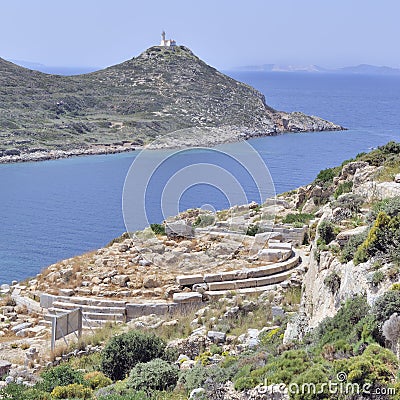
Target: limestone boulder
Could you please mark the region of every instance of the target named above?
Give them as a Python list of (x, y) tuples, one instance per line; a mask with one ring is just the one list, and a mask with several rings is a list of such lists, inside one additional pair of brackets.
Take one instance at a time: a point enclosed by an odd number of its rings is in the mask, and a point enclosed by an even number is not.
[(340, 177), (340, 180), (348, 180), (348, 178), (351, 178), (355, 174), (358, 169), (366, 167), (370, 164), (364, 161), (354, 161), (356, 162), (351, 162), (345, 165), (342, 169)]
[(155, 288), (160, 286), (160, 284), (156, 276), (154, 275), (148, 275), (150, 276), (146, 276), (143, 281), (143, 286), (146, 288)]
[(346, 230), (341, 232), (337, 235), (336, 240), (338, 242), (340, 246), (344, 246), (348, 241), (351, 237), (358, 235), (364, 232), (369, 227), (365, 226), (360, 226), (350, 230)]
[(168, 238), (182, 237), (185, 238), (193, 238), (194, 236), (194, 230), (191, 224), (183, 220), (178, 220), (180, 221), (168, 222), (166, 225), (166, 234)]
[(120, 274), (122, 275), (114, 275), (111, 279), (111, 283), (117, 286), (124, 287), (126, 286), (128, 281), (130, 280), (128, 275)]

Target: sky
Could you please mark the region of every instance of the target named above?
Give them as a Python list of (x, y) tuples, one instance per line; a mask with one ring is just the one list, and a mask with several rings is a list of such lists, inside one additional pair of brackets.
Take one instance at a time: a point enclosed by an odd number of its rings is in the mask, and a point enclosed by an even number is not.
[(0, 0), (0, 58), (35, 62), (50, 66), (77, 67), (103, 67), (119, 63), (138, 55), (148, 47), (159, 44), (161, 31), (165, 29), (167, 36), (188, 47), (197, 55), (209, 64), (221, 70), (242, 66), (266, 64), (303, 65), (314, 64), (331, 68), (365, 63), (400, 67), (400, 54), (398, 41), (400, 37), (400, 0), (214, 0), (169, 0), (165, 1), (147, 0)]

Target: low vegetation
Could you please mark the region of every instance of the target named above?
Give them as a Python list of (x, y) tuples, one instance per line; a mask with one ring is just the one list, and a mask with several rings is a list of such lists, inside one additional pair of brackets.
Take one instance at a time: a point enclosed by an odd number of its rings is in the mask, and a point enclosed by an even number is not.
[(282, 223), (287, 224), (293, 224), (300, 227), (307, 223), (315, 217), (314, 214), (308, 213), (291, 213), (289, 214), (288, 214), (283, 218)]

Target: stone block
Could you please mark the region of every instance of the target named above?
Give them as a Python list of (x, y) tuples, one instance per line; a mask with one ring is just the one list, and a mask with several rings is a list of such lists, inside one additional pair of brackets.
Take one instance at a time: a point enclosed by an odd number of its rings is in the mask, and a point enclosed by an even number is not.
[(208, 283), (213, 282), (220, 282), (222, 281), (222, 277), (221, 274), (205, 274), (204, 277), (204, 282)]
[(44, 293), (43, 292), (40, 296), (40, 307), (48, 309), (48, 308), (52, 307), (53, 302), (57, 300), (57, 296), (52, 295)]
[(188, 293), (174, 293), (173, 296), (173, 301), (177, 303), (186, 303), (201, 302), (202, 300), (202, 294), (195, 292), (192, 292)]
[(204, 282), (203, 277), (203, 275), (198, 274), (196, 275), (180, 275), (176, 277), (177, 284), (183, 286), (190, 286), (195, 284), (199, 284)]
[(247, 279), (243, 280), (237, 280), (235, 283), (236, 288), (238, 289), (256, 287), (257, 285), (257, 279)]
[(229, 281), (225, 282), (212, 282), (208, 284), (209, 288), (210, 291), (219, 290), (235, 290), (236, 288), (235, 282), (233, 281)]
[(277, 248), (269, 248), (267, 249), (263, 249), (259, 251), (257, 255), (259, 260), (261, 261), (274, 263), (283, 261), (290, 257), (291, 253), (291, 248), (290, 250)]
[(271, 249), (277, 249), (292, 250), (292, 244), (290, 243), (282, 242), (278, 241), (280, 242), (268, 242), (268, 247)]

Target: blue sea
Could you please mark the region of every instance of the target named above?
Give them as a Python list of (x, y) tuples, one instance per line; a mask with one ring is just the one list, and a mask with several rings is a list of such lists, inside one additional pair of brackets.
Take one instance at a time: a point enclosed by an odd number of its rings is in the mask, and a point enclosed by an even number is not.
[[(122, 213), (122, 193), (126, 175), (138, 152), (113, 155), (81, 157), (62, 160), (20, 164), (0, 165), (0, 283), (8, 283), (14, 279), (20, 280), (34, 276), (47, 266), (57, 261), (101, 247), (126, 230)], [(384, 144), (391, 140), (400, 140), (400, 77), (293, 73), (227, 72), (233, 77), (254, 86), (264, 94), (268, 104), (277, 109), (287, 111), (301, 111), (308, 114), (317, 115), (345, 126), (349, 130), (341, 132), (287, 134), (279, 136), (254, 139), (248, 141), (258, 152), (269, 169), (277, 193), (293, 189), (312, 181), (321, 169), (337, 165), (359, 153)], [(180, 193), (179, 210), (209, 204), (210, 208), (221, 209), (229, 205), (229, 201), (222, 191), (205, 182)], [(158, 203), (154, 198), (142, 195), (149, 222), (162, 222)], [(210, 152), (197, 150), (191, 153), (188, 161), (187, 153), (182, 155), (186, 167), (202, 162), (205, 153), (210, 157)], [(258, 200), (253, 183), (242, 174), (239, 180), (249, 200)], [(166, 182), (166, 174), (172, 171), (173, 167), (161, 170), (159, 183)], [(142, 227), (138, 221), (137, 230)]]

